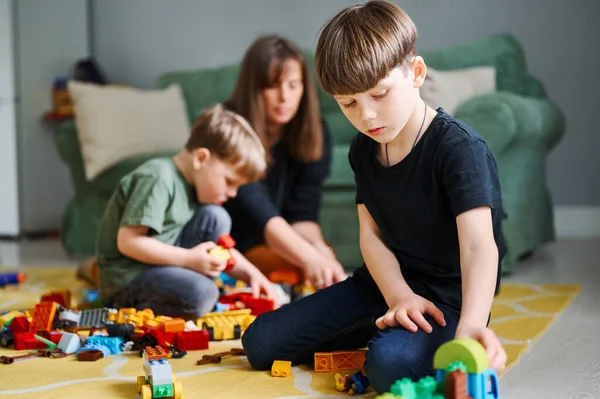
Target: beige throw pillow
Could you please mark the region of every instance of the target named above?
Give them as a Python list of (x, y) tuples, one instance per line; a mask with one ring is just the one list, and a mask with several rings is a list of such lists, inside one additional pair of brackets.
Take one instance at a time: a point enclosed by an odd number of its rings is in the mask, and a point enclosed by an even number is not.
[(185, 103), (179, 86), (174, 85), (162, 90), (142, 90), (119, 86), (100, 86), (92, 84), (70, 81), (68, 88), (74, 104), (76, 125), (80, 142), (86, 177), (90, 181), (103, 171), (124, 159), (141, 154), (162, 153), (183, 148), (189, 136), (190, 130)]
[(494, 67), (488, 66), (481, 66), (455, 70), (447, 70), (443, 71), (430, 68), (427, 69), (427, 76), (420, 90), (421, 98), (430, 106), (435, 109), (441, 106), (449, 115), (454, 115), (459, 106), (467, 100), (475, 96), (490, 93), (496, 90), (496, 75)]

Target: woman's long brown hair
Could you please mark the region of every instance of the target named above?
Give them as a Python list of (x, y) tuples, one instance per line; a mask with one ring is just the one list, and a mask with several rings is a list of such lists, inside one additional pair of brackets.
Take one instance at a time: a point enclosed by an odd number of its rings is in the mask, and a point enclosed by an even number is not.
[(234, 92), (226, 103), (227, 107), (247, 119), (262, 141), (266, 149), (268, 149), (267, 127), (268, 122), (262, 95), (262, 91), (271, 86), (281, 78), (285, 61), (293, 59), (299, 62), (302, 70), (303, 88), (303, 93), (297, 113), (285, 127), (283, 140), (288, 143), (291, 156), (299, 161), (306, 162), (316, 161), (321, 158), (323, 150), (323, 134), (319, 111), (319, 105), (315, 86), (305, 58), (300, 49), (290, 41), (278, 35), (270, 35), (257, 38), (248, 49), (241, 64), (240, 72)]

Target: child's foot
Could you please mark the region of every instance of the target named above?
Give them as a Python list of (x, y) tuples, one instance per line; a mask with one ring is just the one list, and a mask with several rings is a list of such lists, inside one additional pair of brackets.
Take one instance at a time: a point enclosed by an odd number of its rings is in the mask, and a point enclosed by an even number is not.
[(99, 280), (98, 265), (95, 257), (86, 260), (81, 263), (78, 267), (76, 275), (77, 278), (84, 280), (90, 283), (97, 288), (99, 284)]

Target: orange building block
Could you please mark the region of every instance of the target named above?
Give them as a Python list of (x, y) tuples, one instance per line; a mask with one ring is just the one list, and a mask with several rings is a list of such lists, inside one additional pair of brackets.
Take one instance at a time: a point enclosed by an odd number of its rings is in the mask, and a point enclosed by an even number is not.
[(315, 372), (328, 372), (342, 370), (358, 370), (362, 369), (365, 362), (366, 350), (360, 350), (358, 351), (347, 351), (325, 352), (317, 352), (314, 354), (315, 368)]
[(34, 310), (30, 326), (29, 331), (33, 332), (46, 331), (51, 331), (56, 311), (57, 303), (53, 302), (41, 302), (43, 303), (36, 304)]
[(181, 318), (175, 318), (168, 320), (164, 321), (163, 328), (164, 332), (172, 332), (176, 333), (179, 332), (183, 332), (185, 329), (185, 320)]
[(161, 346), (157, 345), (155, 347), (151, 347), (149, 346), (145, 347), (144, 352), (145, 357), (147, 361), (155, 360), (166, 359), (168, 356), (166, 352)]

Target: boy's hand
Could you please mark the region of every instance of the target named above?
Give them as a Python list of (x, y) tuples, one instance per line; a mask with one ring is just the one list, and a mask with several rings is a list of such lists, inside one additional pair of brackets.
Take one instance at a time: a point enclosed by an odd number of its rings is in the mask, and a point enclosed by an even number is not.
[(188, 250), (185, 265), (185, 267), (207, 276), (215, 278), (219, 276), (221, 272), (225, 269), (228, 261), (217, 258), (209, 254), (208, 251), (217, 246), (214, 242), (204, 242)]
[(456, 331), (455, 338), (471, 338), (476, 340), (482, 344), (486, 351), (490, 364), (490, 368), (494, 369), (498, 372), (504, 369), (507, 361), (507, 355), (496, 335), (491, 329), (484, 327), (478, 327), (462, 326), (459, 324)]
[(428, 321), (424, 318), (424, 314), (429, 314), (442, 327), (446, 325), (443, 313), (431, 302), (420, 296), (410, 292), (410, 293), (398, 298), (385, 315), (376, 320), (376, 324), (379, 329), (384, 329), (388, 327), (396, 327), (401, 326), (411, 332), (415, 332), (420, 328), (427, 333), (432, 332), (432, 327)]
[(329, 286), (333, 284), (344, 280), (348, 277), (342, 266), (338, 261), (327, 256), (319, 251), (314, 251), (314, 254), (304, 263), (303, 268), (305, 279), (305, 283), (311, 285), (317, 289), (321, 289)]

